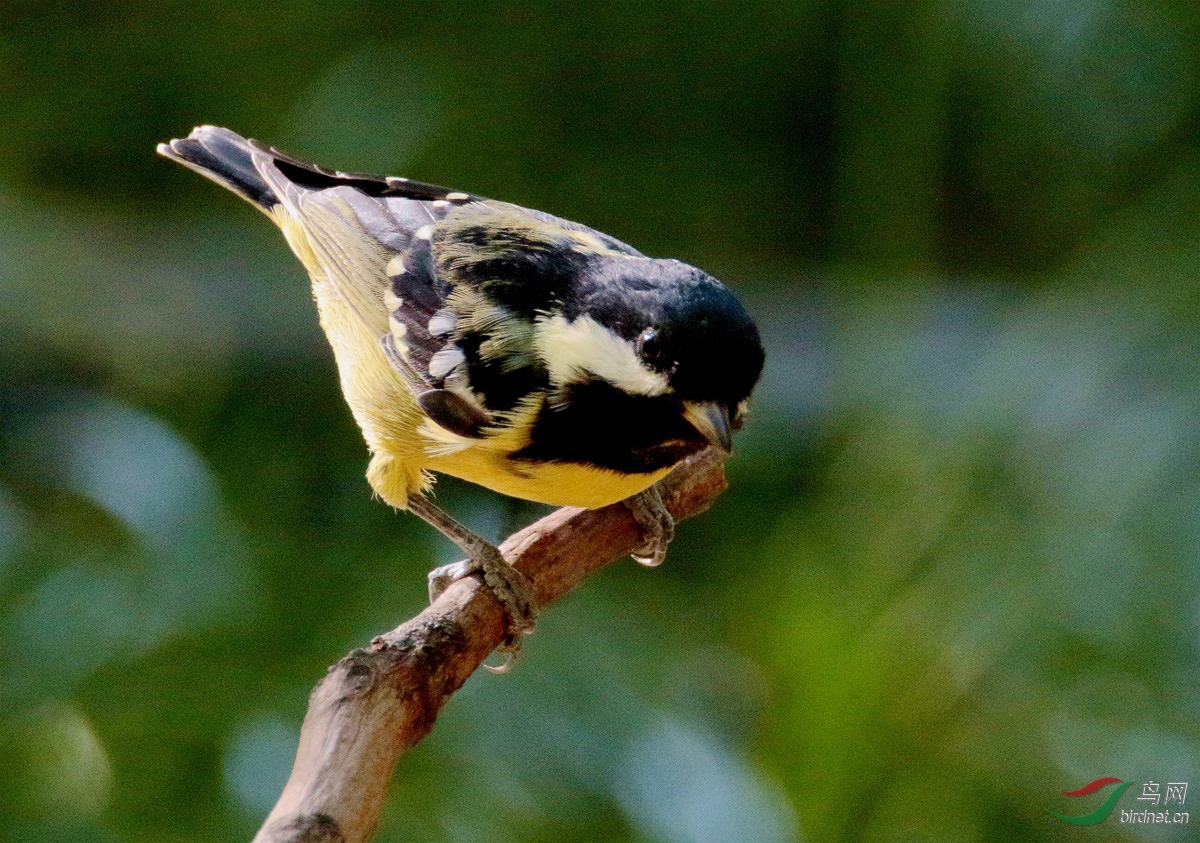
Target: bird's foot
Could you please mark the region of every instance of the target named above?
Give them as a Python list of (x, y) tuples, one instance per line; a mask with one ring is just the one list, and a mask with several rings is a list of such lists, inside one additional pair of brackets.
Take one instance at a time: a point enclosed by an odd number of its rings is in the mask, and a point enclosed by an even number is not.
[(519, 650), (522, 637), (534, 631), (538, 609), (530, 579), (507, 562), (496, 547), (487, 544), (470, 558), (432, 570), (428, 577), (430, 601), (434, 601), (456, 580), (479, 573), (485, 583), (502, 605), (506, 616), (508, 633), (505, 643), (499, 648), (504, 662), (497, 666), (483, 665), (492, 673), (506, 673)]
[(675, 522), (673, 517), (666, 507), (656, 485), (650, 487), (639, 493), (628, 498), (624, 502), (643, 531), (644, 544), (632, 551), (631, 555), (638, 563), (651, 567), (658, 566), (664, 561), (668, 546), (674, 536)]

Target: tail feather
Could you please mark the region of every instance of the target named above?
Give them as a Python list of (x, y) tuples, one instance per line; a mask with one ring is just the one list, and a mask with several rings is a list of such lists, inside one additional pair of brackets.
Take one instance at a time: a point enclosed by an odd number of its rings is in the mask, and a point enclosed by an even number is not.
[(213, 126), (199, 126), (188, 137), (157, 145), (158, 153), (191, 169), (231, 190), (267, 213), (279, 202), (279, 197), (259, 172), (254, 163), (252, 142), (227, 129)]
[(392, 334), (416, 363), (427, 368), (433, 355), (447, 343), (442, 335), (431, 336), (427, 325), (444, 304), (447, 291), (433, 273), (430, 238), (420, 233), (434, 227), (452, 208), (480, 200), (470, 194), (404, 178), (344, 173), (300, 160), (277, 149), (224, 128), (206, 125), (195, 128), (188, 137), (157, 146), (160, 154), (195, 171), (253, 203), (282, 231), (290, 247), (311, 274), (327, 329), (344, 309), (380, 340)]

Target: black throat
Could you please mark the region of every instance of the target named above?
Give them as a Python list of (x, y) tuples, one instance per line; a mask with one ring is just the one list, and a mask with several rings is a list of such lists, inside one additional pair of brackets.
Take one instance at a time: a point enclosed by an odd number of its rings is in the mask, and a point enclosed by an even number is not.
[(596, 380), (564, 387), (559, 394), (549, 396), (531, 432), (530, 444), (510, 457), (512, 461), (573, 463), (630, 474), (644, 474), (660, 471), (703, 449), (708, 444), (701, 434), (683, 418), (681, 402), (671, 396), (650, 396), (630, 395), (603, 381)]

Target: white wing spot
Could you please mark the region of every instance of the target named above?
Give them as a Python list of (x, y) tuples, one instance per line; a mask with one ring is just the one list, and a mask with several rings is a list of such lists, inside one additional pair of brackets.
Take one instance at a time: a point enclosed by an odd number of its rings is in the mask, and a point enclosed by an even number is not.
[(448, 200), (440, 199), (439, 200), (435, 200), (430, 203), (432, 207), (439, 208), (443, 208), (447, 207), (451, 204)]
[(407, 336), (407, 326), (396, 318), (389, 319), (389, 324), (393, 337), (400, 341)]
[(396, 295), (394, 291), (389, 287), (385, 287), (383, 300), (386, 308), (389, 313), (393, 313), (403, 307), (403, 299)]
[(385, 270), (389, 276), (394, 277), (404, 274), (406, 271), (406, 266), (402, 255), (396, 255), (389, 260)]
[(397, 187), (402, 186), (410, 180), (405, 177), (398, 177), (390, 176), (385, 179), (387, 185)]
[(433, 233), (433, 225), (424, 225), (417, 229), (414, 234), (416, 238), (424, 240), (431, 240)]
[(442, 349), (431, 357), (429, 365), (429, 375), (437, 380), (443, 378), (466, 359), (461, 351), (456, 347), (451, 346)]
[(458, 202), (466, 201), (470, 198), (469, 194), (461, 192), (451, 192), (446, 194), (446, 199), (451, 201)]
[(456, 328), (457, 318), (451, 313), (438, 312), (430, 320), (428, 324), (428, 330), (431, 335), (438, 336), (449, 334)]

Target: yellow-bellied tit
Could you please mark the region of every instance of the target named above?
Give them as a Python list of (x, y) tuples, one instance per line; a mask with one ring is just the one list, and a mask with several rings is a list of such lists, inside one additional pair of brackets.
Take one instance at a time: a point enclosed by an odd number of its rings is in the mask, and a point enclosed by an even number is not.
[(468, 530), (428, 500), (433, 471), (452, 475), (520, 499), (593, 508), (627, 500), (646, 533), (646, 545), (634, 555), (649, 565), (661, 562), (674, 525), (653, 485), (683, 459), (710, 445), (727, 450), (765, 362), (756, 324), (729, 290), (707, 274), (680, 261), (653, 259), (605, 234), (546, 213), (402, 178), (345, 174), (309, 164), (225, 129), (205, 126), (158, 148), (161, 154), (189, 167), (247, 199), (278, 226), (310, 275), (322, 325), (335, 354), (344, 395), (371, 451), (368, 481), (384, 502), (416, 513), (460, 546), (470, 559), (430, 575), (434, 597), (451, 579), (480, 571), (507, 610), (510, 645), (532, 628), (536, 609), (527, 580), (507, 564), (496, 547)]

